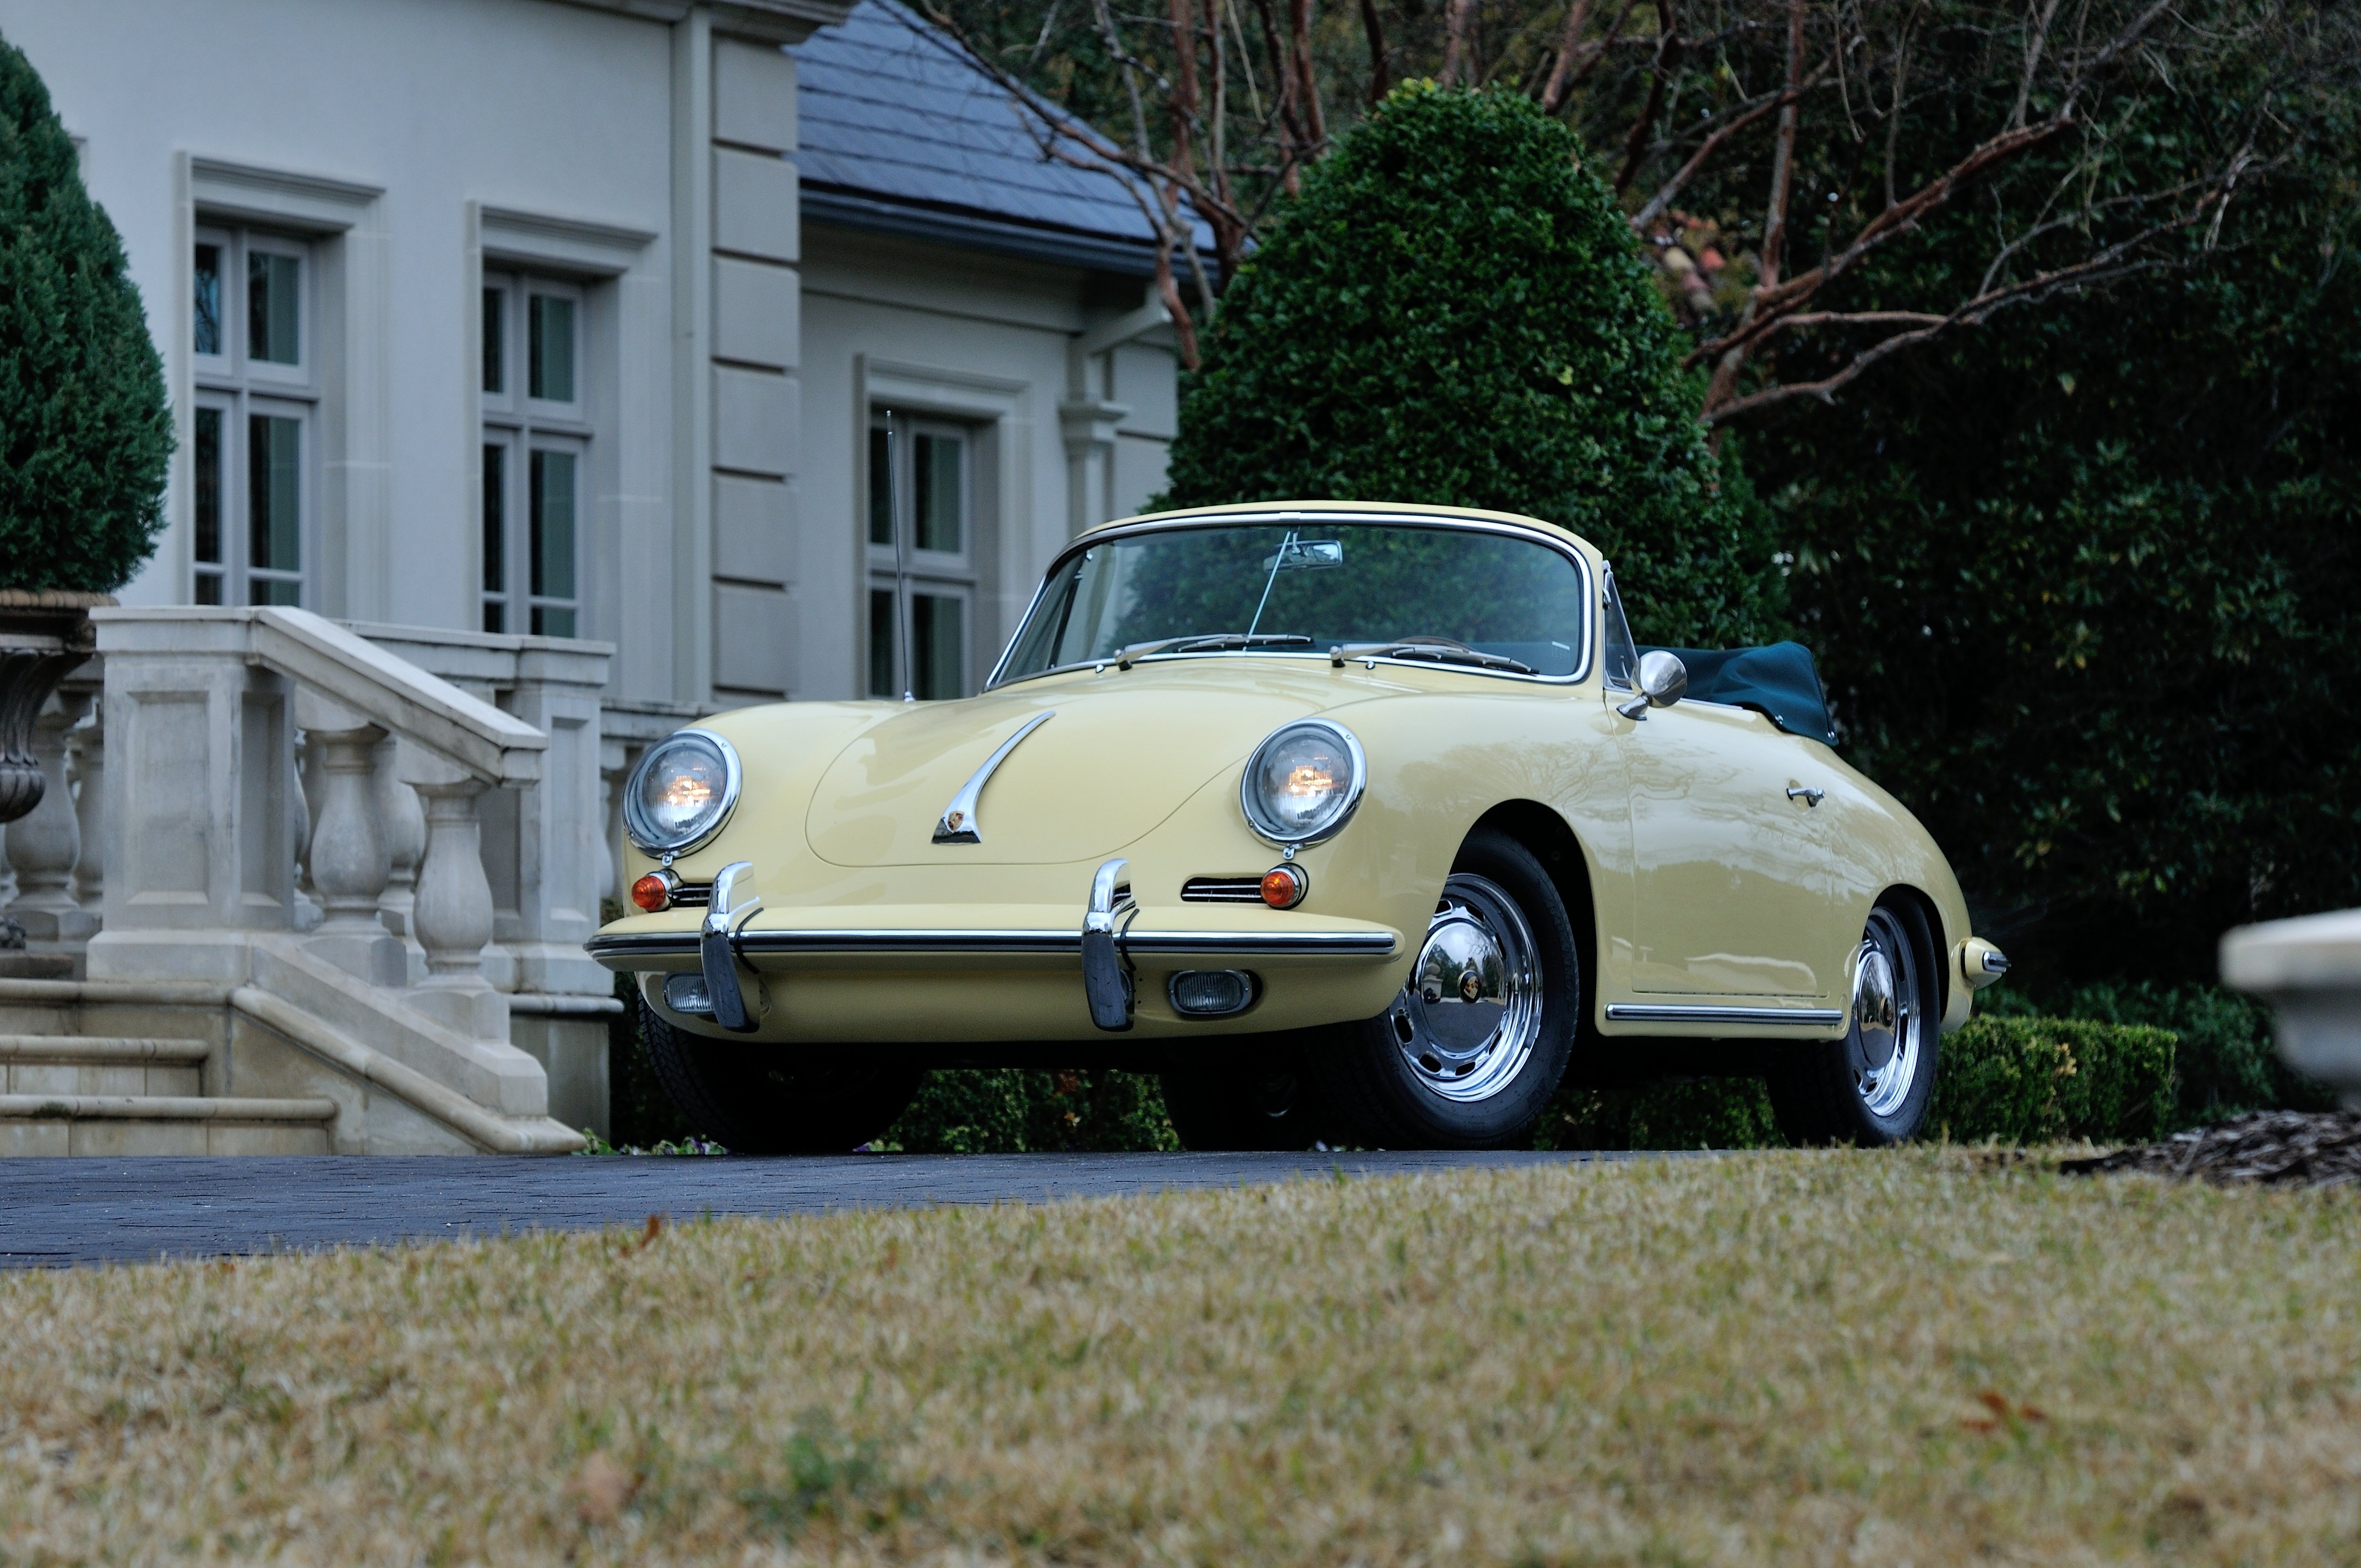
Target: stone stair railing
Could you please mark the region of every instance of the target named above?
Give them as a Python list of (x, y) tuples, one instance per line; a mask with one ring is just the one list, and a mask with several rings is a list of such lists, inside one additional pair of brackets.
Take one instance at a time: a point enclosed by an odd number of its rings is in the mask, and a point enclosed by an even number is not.
[[(99, 655), (62, 685), (38, 736), (50, 794), (6, 834), (16, 914), (40, 949), (77, 955), (85, 987), (195, 985), (231, 1014), (224, 1072), (236, 1079), (238, 1053), (281, 1094), (315, 1091), (338, 1102), (329, 1143), (339, 1150), (480, 1148), (546, 1153), (580, 1146), (580, 1135), (551, 1118), (552, 1061), (569, 1028), (598, 1057), (597, 1113), (603, 1118), (603, 1016), (615, 1003), (578, 944), (597, 926), (603, 845), (598, 699), (609, 651), (602, 645), (371, 627), (371, 638), (296, 609), (104, 609), (93, 614)], [(471, 692), (391, 649), (449, 665)]]

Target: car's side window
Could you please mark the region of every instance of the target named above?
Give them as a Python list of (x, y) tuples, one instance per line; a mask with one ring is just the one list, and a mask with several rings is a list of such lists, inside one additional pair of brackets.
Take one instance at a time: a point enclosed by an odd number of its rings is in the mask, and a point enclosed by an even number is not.
[(1626, 690), (1636, 690), (1637, 649), (1610, 570), (1604, 575), (1602, 615), (1604, 645), (1602, 665), (1606, 685)]

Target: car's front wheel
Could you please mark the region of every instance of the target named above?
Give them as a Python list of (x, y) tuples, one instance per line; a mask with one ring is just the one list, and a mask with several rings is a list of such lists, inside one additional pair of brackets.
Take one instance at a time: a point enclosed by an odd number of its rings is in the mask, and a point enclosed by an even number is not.
[(1581, 1005), (1581, 956), (1565, 904), (1537, 857), (1506, 834), (1482, 829), (1467, 839), (1430, 919), (1409, 982), (1378, 1017), (1345, 1027), (1312, 1058), (1325, 1092), (1354, 1131), (1372, 1145), (1394, 1147), (1484, 1148), (1514, 1146), (1528, 1137), (1565, 1073)]
[(698, 1135), (735, 1153), (763, 1155), (849, 1152), (883, 1134), (911, 1102), (924, 1077), (923, 1068), (898, 1063), (857, 1060), (792, 1067), (785, 1065), (789, 1048), (806, 1058), (821, 1055), (817, 1047), (784, 1047), (709, 1040), (675, 1029), (642, 1001), (640, 1011), (642, 1035), (654, 1077)]
[(1934, 961), (1930, 927), (1916, 903), (1900, 898), (1873, 908), (1853, 961), (1847, 1032), (1843, 1038), (1794, 1049), (1766, 1080), (1773, 1109), (1782, 1132), (1798, 1144), (1850, 1143), (1861, 1146), (1880, 1146), (1907, 1140), (1921, 1131), (1932, 1102), (1938, 1069), (1942, 977)]

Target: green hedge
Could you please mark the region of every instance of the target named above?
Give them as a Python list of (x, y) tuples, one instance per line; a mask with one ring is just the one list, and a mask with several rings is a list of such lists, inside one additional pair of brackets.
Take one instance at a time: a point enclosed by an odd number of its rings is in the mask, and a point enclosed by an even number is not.
[(1169, 1150), (1179, 1147), (1154, 1075), (1106, 1069), (975, 1069), (931, 1072), (913, 1103), (879, 1141), (880, 1148), (916, 1153), (1007, 1153), (1070, 1151)]
[(1940, 1075), (1927, 1128), (1958, 1140), (2027, 1144), (2081, 1138), (2105, 1143), (2146, 1142), (2163, 1136), (2174, 1124), (2176, 1035), (2162, 1028), (2070, 1019), (1979, 1017), (1944, 1041)]
[[(1979, 1016), (1942, 1041), (1939, 1080), (1926, 1134), (1964, 1143), (1996, 1139), (2014, 1146), (2086, 1138), (2104, 1144), (2151, 1141), (2183, 1124), (2176, 1110), (2176, 1034), (2164, 1028), (2074, 1019)], [(1571, 1086), (1559, 1093), (1536, 1133), (1537, 1148), (1735, 1148), (1784, 1145), (1761, 1080), (1700, 1077), (1612, 1087)]]

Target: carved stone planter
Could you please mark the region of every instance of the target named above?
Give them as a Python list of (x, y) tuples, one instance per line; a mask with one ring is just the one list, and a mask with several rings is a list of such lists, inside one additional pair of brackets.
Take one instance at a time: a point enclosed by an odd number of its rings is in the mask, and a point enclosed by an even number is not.
[[(39, 806), (48, 789), (48, 769), (34, 740), (39, 714), (61, 680), (90, 658), (95, 645), (88, 610), (115, 602), (109, 596), (61, 591), (0, 590), (0, 825), (24, 819)], [(62, 978), (71, 971), (74, 959), (63, 955), (26, 953), (27, 927), (12, 914), (0, 912), (0, 978)]]
[(2347, 910), (2236, 928), (2225, 935), (2221, 943), (2221, 972), (2226, 985), (2264, 995), (2276, 1008), (2278, 1050), (2292, 1069), (2334, 1087), (2346, 1109), (2361, 1110), (2361, 910)]
[(45, 773), (33, 750), (35, 718), (61, 679), (90, 657), (94, 645), (88, 610), (115, 603), (110, 596), (62, 591), (0, 590), (0, 825), (27, 816), (40, 803), (46, 788)]

